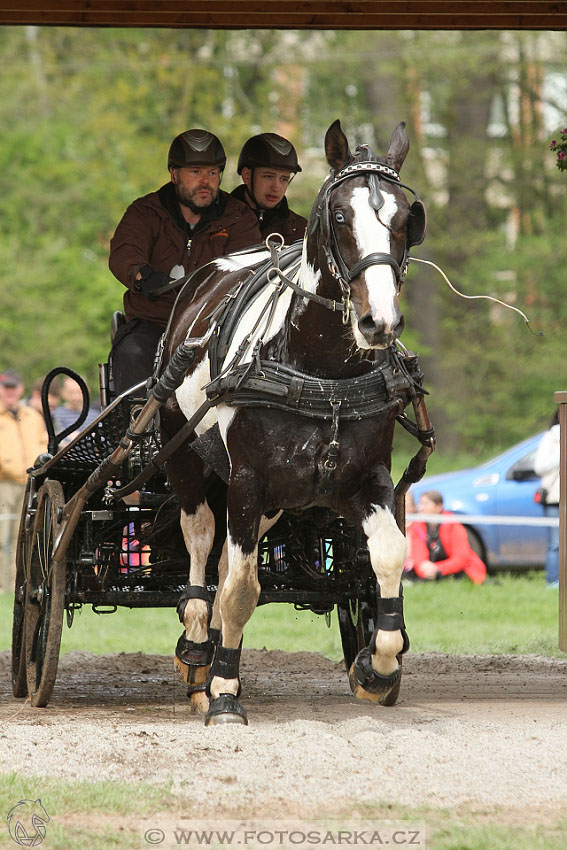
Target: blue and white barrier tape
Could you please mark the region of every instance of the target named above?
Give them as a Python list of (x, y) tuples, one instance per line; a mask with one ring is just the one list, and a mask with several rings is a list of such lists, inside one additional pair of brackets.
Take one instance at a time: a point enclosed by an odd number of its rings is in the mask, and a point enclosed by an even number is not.
[(442, 514), (408, 513), (406, 516), (406, 522), (418, 521), (429, 523), (460, 523), (464, 525), (486, 525), (509, 526), (528, 526), (551, 527), (559, 525), (559, 517), (531, 517), (509, 516), (490, 516), (480, 515)]

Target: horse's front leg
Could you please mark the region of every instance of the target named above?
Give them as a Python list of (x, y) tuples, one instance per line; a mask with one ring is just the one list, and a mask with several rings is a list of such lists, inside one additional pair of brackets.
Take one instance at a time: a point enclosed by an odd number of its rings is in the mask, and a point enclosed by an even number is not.
[(362, 522), (362, 527), (367, 539), (371, 562), (378, 584), (380, 595), (377, 601), (377, 619), (376, 628), (369, 646), (360, 651), (352, 665), (349, 675), (350, 685), (355, 697), (385, 704), (394, 704), (402, 671), (397, 657), (408, 648), (409, 644), (404, 626), (403, 613), (403, 598), (400, 594), (401, 580), (406, 553), (406, 541), (398, 526), (391, 510), (372, 503), (367, 515)]
[(221, 640), (216, 649), (208, 687), (210, 706), (205, 722), (207, 726), (228, 723), (248, 724), (246, 712), (238, 700), (241, 688), (239, 670), (243, 631), (257, 604), (260, 593), (260, 584), (258, 578), (258, 538), (262, 513), (258, 497), (260, 489), (253, 473), (249, 470), (237, 472), (233, 467), (228, 492), (228, 531), (227, 538), (228, 560), (228, 572), (220, 593), (219, 609), (221, 622)]
[(180, 523), (190, 562), (188, 583), (178, 602), (177, 612), (184, 629), (177, 643), (175, 653), (175, 665), (188, 687), (187, 693), (192, 709), (205, 714), (208, 707), (208, 700), (205, 693), (205, 687), (214, 650), (208, 631), (211, 607), (205, 579), (205, 571), (208, 557), (213, 545), (215, 530), (215, 519), (205, 497), (202, 460), (193, 452), (183, 445), (173, 456), (167, 466), (168, 477), (181, 502), (181, 512)]

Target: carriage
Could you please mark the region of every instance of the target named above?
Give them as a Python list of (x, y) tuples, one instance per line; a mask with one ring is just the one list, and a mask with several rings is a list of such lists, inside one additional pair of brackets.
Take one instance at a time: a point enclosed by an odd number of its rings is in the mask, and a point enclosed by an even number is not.
[[(306, 375), (266, 354), (266, 336), (256, 340), (249, 358), (243, 356), (246, 346), (234, 341), (235, 330), (265, 290), (286, 290), (291, 303), (304, 300), (345, 327), (350, 316), (357, 316), (355, 284), (373, 266), (385, 267), (395, 280), (396, 299), (405, 275), (408, 247), (424, 238), (424, 213), (418, 200), (410, 210), (419, 236), (405, 239), (402, 246), (345, 261), (335, 231), (342, 221), (329, 222), (331, 201), (348, 182), (368, 184), (372, 216), (377, 215), (393, 185), (401, 197), (398, 173), (407, 149), (394, 169), (391, 163), (403, 137), (400, 131), (385, 163), (367, 150), (353, 158), (346, 146), (335, 168), (336, 179), (315, 204), (311, 228), (334, 254), (329, 263), (335, 286), (341, 285), (341, 299), (302, 286), (298, 270), (306, 251), (298, 243), (288, 248), (271, 239), (253, 262), (247, 256), (222, 278), (218, 297), (207, 314), (202, 333), (172, 328), (154, 380), (113, 398), (108, 363), (101, 367), (101, 414), (66, 443), (50, 429), (49, 454), (40, 457), (29, 475), (18, 537), (12, 647), (13, 692), (16, 697), (28, 696), (35, 707), (48, 704), (56, 677), (63, 621), (70, 627), (77, 609), (90, 604), (96, 613), (111, 613), (119, 607), (177, 607), (181, 622), (188, 602), (214, 598), (219, 584), (218, 565), (226, 548), (226, 515), (231, 513), (229, 477), (238, 460), (224, 451), (218, 425), (211, 427), (206, 416), (219, 407), (256, 410), (294, 423), (308, 421), (322, 438), (316, 497), (301, 505), (288, 501), (283, 512), (271, 509), (253, 552), (260, 592), (254, 604), (285, 602), (327, 617), (336, 606), (344, 655), (353, 690), (367, 687), (376, 701), (389, 706), (398, 699), (400, 671), (387, 679), (369, 668), (379, 629), (404, 635), (394, 654), (399, 666), (407, 645), (401, 603), (394, 592), (381, 592), (367, 532), (337, 509), (334, 494), (340, 479), (347, 429), (363, 423), (388, 443), (380, 456), (380, 501), (393, 513), (399, 530), (404, 531), (406, 490), (422, 475), (435, 438), (426, 412), (419, 361), (397, 339), (404, 322), (384, 343), (370, 343), (364, 365), (336, 378)], [(177, 483), (179, 457), (197, 464), (214, 529), (204, 560), (204, 579), (187, 583), (188, 563), (193, 567), (187, 520), (190, 511)], [(204, 399), (177, 430), (166, 427), (173, 400), (203, 361), (204, 352), (211, 366)], [(417, 437), (420, 445), (394, 491), (385, 487), (382, 468), (387, 466), (395, 420)], [(210, 664), (198, 659), (200, 643), (182, 638), (177, 660), (192, 698), (203, 691)], [(216, 674), (239, 683), (235, 648), (216, 645)], [(236, 702), (237, 693), (222, 693), (214, 722), (247, 722)], [(86, 387), (81, 378), (62, 366), (48, 375), (42, 392), (46, 413), (49, 383), (60, 372), (76, 378), (84, 390), (83, 417), (89, 407)], [(362, 334), (376, 341), (385, 329), (369, 313), (358, 319)], [(327, 132), (327, 154), (343, 138), (337, 121)], [(213, 290), (211, 274), (221, 273), (218, 267), (205, 269), (197, 283)], [(260, 314), (272, 320), (279, 310), (278, 294)], [(178, 316), (183, 310), (183, 289), (178, 299)], [(365, 651), (368, 660), (356, 664)], [(411, 404), (413, 417), (404, 412)]]

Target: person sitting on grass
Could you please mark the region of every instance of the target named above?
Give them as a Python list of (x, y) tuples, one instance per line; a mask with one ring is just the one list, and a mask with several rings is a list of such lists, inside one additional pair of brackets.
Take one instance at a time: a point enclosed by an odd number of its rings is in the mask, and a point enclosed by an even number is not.
[[(426, 580), (440, 579), (450, 576), (466, 576), (476, 584), (482, 584), (486, 577), (486, 566), (470, 545), (465, 527), (460, 523), (416, 522), (411, 523), (407, 531), (410, 557), (405, 577)], [(422, 494), (419, 501), (419, 513), (433, 515), (451, 515), (444, 508), (442, 495), (437, 491), (431, 490)]]

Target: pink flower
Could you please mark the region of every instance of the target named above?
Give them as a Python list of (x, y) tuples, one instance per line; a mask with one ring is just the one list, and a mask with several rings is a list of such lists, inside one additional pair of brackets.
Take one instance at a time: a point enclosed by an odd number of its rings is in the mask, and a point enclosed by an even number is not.
[(557, 154), (558, 161), (559, 160), (564, 160), (566, 156), (565, 152), (562, 151)]
[(550, 149), (553, 150), (556, 148), (557, 144), (556, 140), (552, 140), (550, 144)]
[(562, 136), (563, 135), (567, 135), (567, 128), (563, 128), (561, 131)]

